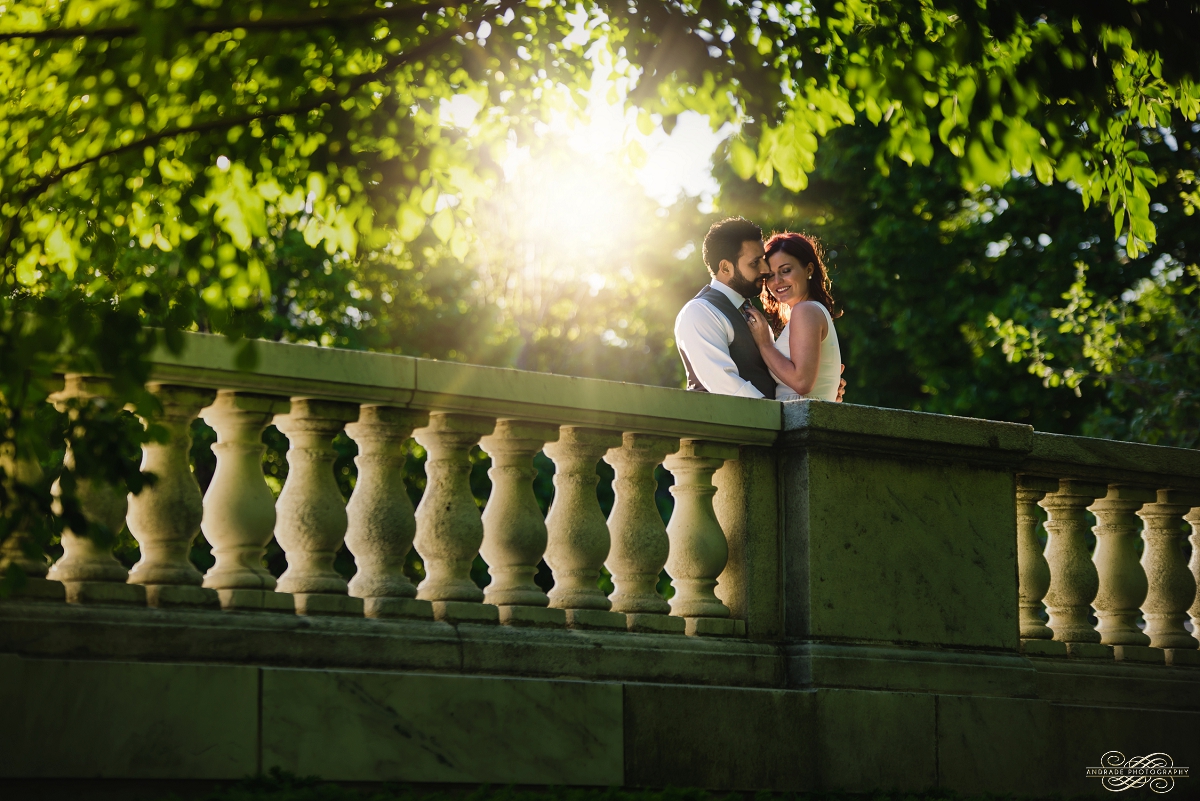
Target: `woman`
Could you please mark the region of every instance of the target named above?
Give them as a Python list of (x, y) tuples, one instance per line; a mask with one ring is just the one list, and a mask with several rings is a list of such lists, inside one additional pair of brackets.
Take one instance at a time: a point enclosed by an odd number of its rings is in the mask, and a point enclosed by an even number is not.
[(833, 313), (833, 299), (830, 292), (831, 284), (816, 240), (802, 234), (780, 233), (771, 236), (764, 247), (771, 272), (764, 285), (761, 298), (766, 315), (751, 307), (748, 324), (763, 358), (778, 383), (776, 393), (776, 400), (816, 399), (837, 401), (841, 367), (840, 348), (833, 320), (842, 312)]

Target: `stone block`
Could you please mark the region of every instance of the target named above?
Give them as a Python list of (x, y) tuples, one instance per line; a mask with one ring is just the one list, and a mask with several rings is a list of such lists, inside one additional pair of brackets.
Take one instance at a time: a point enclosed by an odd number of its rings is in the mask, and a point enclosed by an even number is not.
[(27, 576), (24, 585), (8, 597), (28, 601), (41, 601), (62, 602), (66, 601), (66, 591), (64, 586), (61, 582), (38, 577)]
[(625, 747), (626, 785), (636, 787), (687, 787), (730, 790), (804, 791), (817, 789), (814, 752), (818, 735), (814, 722), (814, 692), (669, 685), (625, 684)]
[(1067, 646), (1063, 643), (1055, 640), (1037, 639), (1021, 639), (1020, 644), (1021, 652), (1027, 656), (1052, 657), (1067, 657), (1068, 653)]
[(1114, 657), (1113, 650), (1113, 646), (1105, 645), (1098, 643), (1087, 643), (1070, 642), (1065, 643), (1069, 657), (1075, 659), (1112, 660)]
[(730, 618), (683, 618), (686, 622), (685, 633), (690, 636), (706, 636), (729, 637), (738, 636), (738, 621)]
[(499, 611), (495, 605), (461, 601), (432, 601), (434, 619), (452, 624), (465, 623), (499, 623)]
[(188, 607), (215, 608), (220, 608), (220, 598), (217, 590), (191, 585), (162, 585), (146, 584), (145, 588), (147, 605), (154, 608)]
[(1133, 645), (1117, 645), (1112, 647), (1115, 661), (1146, 663), (1162, 665), (1166, 663), (1163, 649)]
[(820, 690), (816, 692), (815, 763), (818, 767), (821, 789), (844, 792), (870, 792), (883, 788), (902, 791), (921, 791), (937, 785), (937, 757), (935, 696), (926, 694), (848, 690)]
[(1047, 702), (1029, 699), (945, 695), (936, 697), (938, 765), (938, 786), (966, 795), (1000, 792), (1041, 796), (1051, 779), (1050, 774), (1058, 770), (1050, 756), (1053, 752), (1050, 730), (1051, 705)]
[(1163, 649), (1166, 664), (1175, 667), (1200, 667), (1200, 651), (1193, 649)]
[(565, 609), (566, 627), (574, 629), (591, 630), (626, 630), (628, 623), (626, 614), (608, 611), (588, 609)]
[[(1046, 757), (1052, 768), (1046, 788), (1041, 794), (1060, 793), (1068, 797), (1119, 797), (1125, 793), (1111, 794), (1102, 787), (1100, 778), (1086, 776), (1086, 768), (1103, 766), (1102, 757), (1110, 751), (1119, 752), (1125, 760), (1157, 753), (1168, 754), (1174, 765), (1192, 768), (1193, 775), (1177, 781), (1173, 792), (1162, 794), (1164, 798), (1196, 798), (1195, 766), (1200, 763), (1200, 713), (1159, 709), (1053, 704), (1050, 730), (1053, 749)], [(1145, 787), (1141, 797), (1161, 797)]]
[(936, 649), (917, 649), (904, 646), (821, 643), (789, 645), (787, 675), (792, 686), (802, 686), (960, 695), (969, 694), (1009, 697), (1029, 697), (1037, 691), (1037, 673), (1031, 660), (1014, 652), (959, 652)]
[(147, 594), (144, 586), (112, 582), (73, 581), (64, 583), (67, 603), (86, 605), (98, 604), (107, 605), (145, 605), (147, 601)]
[(686, 630), (686, 624), (683, 618), (664, 615), (637, 613), (626, 614), (628, 631), (635, 632), (677, 634), (684, 634)]
[(1018, 650), (1015, 482), (1011, 469), (893, 456), (881, 453), (808, 446), (784, 451), (781, 466), (785, 529), (783, 533), (788, 634), (794, 637)]
[(433, 607), (431, 602), (414, 598), (382, 597), (363, 598), (364, 606), (364, 616), (372, 618), (405, 618), (429, 620), (433, 620)]
[(258, 669), (253, 667), (26, 659), (0, 653), (0, 702), (4, 723), (0, 733), (0, 777), (54, 779), (236, 779), (256, 772)]
[(291, 594), (277, 592), (270, 590), (248, 589), (217, 589), (222, 609), (229, 611), (257, 611), (291, 613), (295, 613), (295, 603)]
[(303, 615), (331, 615), (361, 617), (364, 615), (364, 599), (344, 595), (329, 593), (293, 593), (296, 614)]
[(545, 607), (502, 605), (498, 607), (499, 622), (503, 625), (520, 626), (537, 626), (561, 628), (566, 626), (567, 618), (564, 610)]
[(263, 674), (262, 729), (263, 765), (335, 781), (382, 781), (601, 786), (619, 786), (624, 783), (621, 685), (606, 683), (338, 671), (265, 669)]

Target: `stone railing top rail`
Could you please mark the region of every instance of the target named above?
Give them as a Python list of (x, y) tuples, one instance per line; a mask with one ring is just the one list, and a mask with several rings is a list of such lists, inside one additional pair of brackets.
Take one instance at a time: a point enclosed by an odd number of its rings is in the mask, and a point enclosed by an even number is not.
[(783, 415), (784, 439), (795, 438), (853, 448), (899, 452), (909, 455), (964, 456), (971, 460), (1012, 461), (1020, 472), (1028, 475), (1144, 485), (1158, 489), (1171, 488), (1200, 491), (1200, 450), (1178, 448), (1038, 432), (1028, 425), (846, 404), (801, 402), (784, 404)]
[[(153, 381), (294, 397), (300, 396), (521, 419), (544, 422), (657, 433), (747, 444), (771, 444), (777, 439), (781, 420), (780, 403), (688, 392), (683, 390), (439, 361), (394, 355), (253, 340), (233, 341), (221, 336), (187, 333), (183, 351), (175, 355), (163, 348), (151, 356)], [(239, 367), (239, 356), (246, 347), (253, 351), (252, 367)]]
[(1030, 451), (1035, 431), (1030, 425), (866, 406), (802, 401), (784, 404), (783, 427), (784, 432), (799, 432), (849, 443), (862, 438), (870, 438), (878, 444), (880, 437), (894, 441), (897, 448), (908, 449), (917, 443), (937, 448), (980, 449), (1010, 458), (1019, 458)]
[[(915, 453), (956, 454), (1017, 463), (1021, 472), (1038, 475), (1162, 485), (1161, 477), (1171, 476), (1171, 486), (1200, 490), (1200, 451), (1037, 432), (1030, 425), (856, 405), (800, 401), (786, 404), (643, 385), (422, 359), (404, 356), (252, 340), (232, 341), (222, 336), (185, 334), (185, 347), (179, 355), (160, 348), (151, 358), (154, 381), (295, 397), (302, 396), (633, 431), (640, 431), (745, 444), (772, 445), (780, 434), (847, 446)], [(251, 367), (239, 366), (239, 357), (247, 347), (252, 351)]]
[[(1141, 484), (1158, 489), (1171, 488), (1200, 490), (1200, 450), (1169, 447), (1037, 432), (1033, 438), (1033, 446), (1025, 463), (1025, 472), (1063, 478), (1095, 479), (1109, 484), (1120, 483)], [(1164, 486), (1161, 477), (1170, 477), (1171, 481)]]

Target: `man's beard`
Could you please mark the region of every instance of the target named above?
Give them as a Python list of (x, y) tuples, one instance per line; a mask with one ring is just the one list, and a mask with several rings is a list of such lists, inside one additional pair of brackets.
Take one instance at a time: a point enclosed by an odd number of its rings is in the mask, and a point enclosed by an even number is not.
[(755, 282), (749, 281), (739, 273), (735, 272), (728, 284), (730, 288), (737, 292), (743, 297), (748, 299), (760, 295), (760, 286)]

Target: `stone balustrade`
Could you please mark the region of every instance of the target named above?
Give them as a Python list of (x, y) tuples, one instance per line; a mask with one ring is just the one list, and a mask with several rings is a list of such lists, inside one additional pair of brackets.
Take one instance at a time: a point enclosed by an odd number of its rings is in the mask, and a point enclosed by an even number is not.
[[(143, 468), (158, 476), (142, 493), (125, 497), (83, 480), (77, 490), (85, 515), (111, 532), (126, 523), (141, 548), (141, 560), (127, 572), (100, 539), (63, 531), (63, 555), (51, 567), (6, 548), (41, 596), (74, 604), (121, 604), (717, 636), (741, 636), (756, 617), (759, 636), (774, 634), (779, 590), (754, 562), (748, 532), (727, 536), (756, 515), (775, 525), (762, 480), (775, 481), (774, 469), (749, 482), (755, 449), (805, 454), (794, 475), (820, 480), (811, 467), (830, 455), (859, 453), (862, 439), (882, 433), (903, 452), (980, 459), (974, 421), (910, 414), (898, 432), (895, 414), (871, 409), (830, 428), (821, 421), (846, 410), (804, 403), (780, 416), (780, 405), (637, 386), (382, 355), (257, 342), (255, 370), (237, 370), (235, 348), (219, 337), (191, 335), (183, 355), (158, 354), (149, 388), (161, 406), (151, 423), (165, 427), (167, 439), (144, 446)], [(987, 461), (1015, 479), (1016, 620), (1021, 653), (1037, 657), (1074, 656), (1171, 664), (1198, 663), (1194, 621), (1199, 615), (1200, 453), (1030, 432), (1028, 427), (977, 421), (989, 432)], [(189, 465), (190, 425), (199, 416), (216, 431), (216, 470), (203, 499)], [(262, 475), (263, 431), (272, 424), (288, 438), (289, 475), (276, 500)], [(347, 505), (335, 482), (333, 439), (343, 430), (359, 446), (357, 483)], [(52, 402), (103, 403), (108, 391), (102, 378), (68, 374)], [(414, 510), (402, 477), (408, 438), (425, 448), (427, 485)], [(470, 451), (478, 445), (491, 459), (492, 493), (481, 514), (469, 486)], [(554, 461), (555, 498), (544, 520), (532, 489), (538, 452)], [(807, 514), (826, 503), (824, 524), (847, 517), (840, 487), (808, 493)], [(841, 636), (802, 603), (791, 628), (814, 641)], [(665, 526), (655, 501), (659, 465), (673, 474), (675, 509)], [(615, 501), (606, 521), (596, 495), (598, 462), (613, 466)], [(202, 529), (216, 561), (203, 577), (187, 558), (192, 543)], [(264, 556), (272, 537), (286, 555), (287, 568), (277, 581), (265, 567)], [(348, 582), (332, 565), (344, 542), (355, 559), (356, 573)], [(420, 556), (425, 578), (415, 586), (402, 569), (411, 548)], [(480, 590), (471, 574), (477, 555), (487, 563), (491, 583)], [(549, 594), (533, 580), (543, 559), (554, 577)], [(658, 589), (665, 568), (674, 589), (669, 601)], [(600, 591), (602, 569), (612, 577), (612, 595)], [(1183, 550), (1190, 524), (1193, 555), (1189, 566)], [(844, 472), (827, 477), (840, 485), (852, 480)], [(46, 592), (57, 581), (66, 592)]]
[[(1195, 552), (1200, 518), (1200, 452), (1038, 433), (1018, 479), (1018, 499), (1022, 652), (1033, 656), (1065, 655), (1161, 664), (1200, 666), (1195, 623), (1200, 562)], [(1038, 506), (1046, 512), (1044, 549), (1037, 536)], [(1192, 554), (1189, 566), (1184, 550), (1190, 523)], [(1089, 534), (1094, 535), (1094, 548), (1089, 549)]]
[[(84, 514), (116, 532), (126, 522), (141, 547), (142, 559), (128, 572), (98, 540), (64, 531), (64, 555), (50, 568), (49, 578), (64, 583), (68, 603), (115, 603), (328, 615), (723, 636), (745, 635), (745, 625), (713, 594), (727, 562), (728, 545), (713, 509), (713, 473), (738, 456), (740, 445), (770, 443), (779, 428), (779, 407), (736, 399), (713, 399), (651, 388), (412, 359), (258, 342), (256, 370), (236, 370), (234, 348), (218, 337), (194, 335), (182, 357), (159, 356), (150, 388), (163, 409), (152, 422), (166, 427), (168, 439), (145, 445), (143, 468), (159, 477), (147, 490), (127, 498), (99, 485), (79, 487)], [(216, 470), (203, 500), (189, 464), (190, 424), (199, 416), (216, 431)], [(287, 437), (289, 472), (276, 500), (262, 475), (263, 433), (271, 424)], [(357, 482), (347, 505), (335, 481), (333, 440), (343, 429), (359, 446)], [(559, 492), (548, 519), (543, 518), (532, 489), (535, 455), (544, 450), (561, 468), (554, 480)], [(404, 443), (411, 436), (425, 451), (427, 485), (414, 511), (403, 483)], [(478, 445), (491, 459), (492, 493), (481, 514), (469, 486), (470, 452)], [(678, 513), (668, 531), (657, 509), (655, 469), (663, 465), (675, 475)], [(103, 380), (69, 373), (54, 400), (104, 401)], [(605, 522), (596, 499), (597, 465), (602, 458), (616, 469), (616, 504)], [(203, 576), (187, 559), (193, 541), (202, 529), (217, 563)], [(272, 538), (284, 552), (288, 568), (276, 579), (266, 570), (263, 557)], [(410, 548), (418, 553), (426, 575), (415, 587), (402, 570)], [(354, 556), (357, 571), (349, 582), (333, 566), (343, 543)], [(664, 566), (676, 572), (676, 595), (669, 604), (657, 586)], [(481, 591), (472, 577), (472, 564), (480, 554), (487, 564), (491, 582)], [(550, 596), (533, 580), (544, 557), (555, 579)], [(617, 588), (610, 599), (599, 588), (601, 566), (608, 569)]]
[[(1200, 618), (1200, 452), (1038, 433), (1027, 425), (813, 401), (783, 403), (357, 352), (257, 342), (253, 367), (240, 370), (239, 345), (195, 333), (181, 355), (155, 354), (149, 387), (161, 407), (143, 421), (167, 434), (144, 447), (143, 467), (158, 479), (133, 497), (75, 477), (74, 454), (67, 453), (56, 495), (67, 504), (72, 481), (90, 531), (63, 531), (61, 557), (51, 565), (19, 530), (0, 549), (0, 569), (25, 572), (25, 589), (0, 602), (0, 706), (21, 735), (0, 746), (0, 782), (54, 783), (65, 796), (87, 779), (223, 781), (272, 768), (344, 781), (582, 785), (867, 792), (884, 788), (1076, 796), (1098, 790), (1085, 771), (1113, 749), (1130, 756), (1166, 752), (1181, 766), (1200, 761), (1200, 654), (1194, 634)], [(51, 401), (70, 412), (111, 398), (103, 377), (65, 374)], [(215, 470), (203, 495), (188, 461), (196, 417), (215, 430)], [(265, 434), (272, 425), (287, 441), (288, 473), (281, 487), (264, 476)], [(344, 434), (357, 448), (357, 477), (347, 500), (334, 475), (335, 440)], [(140, 547), (141, 559), (128, 572), (105, 542), (124, 522)], [(411, 440), (424, 449), (426, 484), (415, 506), (404, 476)], [(490, 459), (491, 494), (481, 507), (470, 486), (479, 448)], [(553, 498), (544, 517), (533, 491), (546, 458), (553, 463)], [(187, 557), (201, 532), (216, 562), (202, 575)], [(6, 475), (36, 480), (41, 468), (0, 452)], [(666, 525), (656, 495), (662, 470), (672, 477), (673, 510)], [(612, 512), (602, 511), (600, 474), (612, 468)], [(287, 563), (277, 579), (265, 564), (276, 544)], [(355, 561), (352, 577), (334, 565), (343, 544)], [(417, 583), (404, 571), (416, 559), (424, 568)]]

